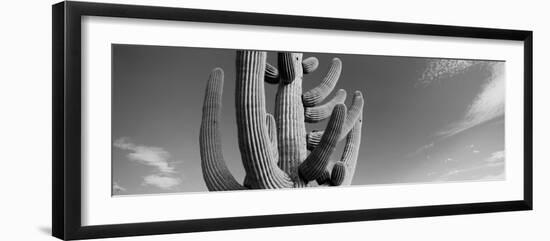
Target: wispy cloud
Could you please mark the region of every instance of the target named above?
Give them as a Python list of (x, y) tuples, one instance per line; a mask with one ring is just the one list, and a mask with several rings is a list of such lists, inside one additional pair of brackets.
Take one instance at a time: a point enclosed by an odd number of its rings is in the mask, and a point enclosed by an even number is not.
[(486, 162), (495, 163), (499, 162), (503, 162), (505, 157), (505, 153), (502, 149), (501, 151), (493, 152), (490, 156), (490, 157), (485, 160)]
[(503, 166), (504, 164), (505, 156), (505, 152), (503, 151), (498, 151), (493, 153), (484, 161), (486, 162), (486, 166), (490, 167), (494, 167)]
[[(172, 189), (181, 184), (181, 178), (176, 176), (178, 174), (173, 164), (177, 162), (171, 160), (171, 156), (170, 153), (162, 148), (158, 147), (139, 145), (132, 142), (127, 138), (123, 137), (116, 140), (113, 144), (116, 147), (122, 150), (129, 151), (127, 155), (128, 160), (137, 162), (154, 168), (154, 173), (143, 177), (142, 185), (147, 186), (153, 186), (161, 189), (168, 190)], [(121, 188), (120, 190), (126, 190), (114, 183), (113, 190), (115, 190), (115, 185)]]
[(424, 145), (418, 148), (413, 152), (408, 154), (407, 157), (412, 157), (420, 155), (420, 154), (425, 155), (427, 159), (430, 159), (430, 154), (429, 156), (430, 150), (434, 148), (435, 144), (436, 143), (432, 142), (431, 143)]
[(447, 158), (442, 161), (445, 163), (455, 162), (457, 161), (452, 158)]
[[(422, 75), (416, 82), (415, 87), (420, 86), (426, 87), (433, 84), (452, 79), (455, 76), (466, 73), (474, 69), (488, 71), (488, 77), (482, 77), (485, 79), (480, 79), (484, 84), (479, 92), (472, 102), (466, 109), (462, 118), (435, 132), (430, 143), (422, 146), (413, 152), (407, 155), (408, 157), (420, 155), (426, 155), (441, 141), (450, 137), (477, 126), (495, 120), (499, 120), (504, 116), (505, 104), (505, 90), (504, 63), (500, 62), (494, 62), (467, 60), (439, 59), (428, 60), (427, 65)], [(478, 154), (482, 151), (474, 148), (474, 144), (469, 146), (473, 154)]]
[(119, 138), (114, 142), (114, 146), (121, 149), (131, 151), (127, 155), (128, 159), (139, 162), (143, 164), (151, 166), (157, 168), (159, 172), (164, 173), (174, 173), (175, 169), (172, 165), (170, 161), (170, 154), (162, 148), (141, 145), (137, 145), (129, 141), (128, 138)]
[(128, 191), (125, 189), (127, 188), (125, 188), (121, 186), (116, 182), (113, 182), (112, 186), (112, 190), (114, 194), (124, 192)]
[(448, 79), (465, 72), (468, 69), (474, 65), (479, 62), (468, 60), (442, 59), (433, 59), (428, 62), (427, 66), (422, 75), (418, 80), (415, 86), (421, 86), (425, 87), (434, 83), (440, 83), (444, 79)]
[(155, 186), (162, 189), (168, 190), (172, 189), (177, 186), (181, 183), (181, 179), (179, 178), (172, 177), (168, 176), (162, 176), (154, 174), (153, 175), (149, 175), (144, 177), (143, 185), (150, 185)]
[[(455, 168), (447, 171), (440, 175), (437, 179), (439, 181), (445, 181), (458, 179), (463, 180), (467, 179), (472, 180), (500, 180), (504, 179), (504, 173), (505, 155), (504, 151), (496, 151), (489, 155), (486, 159), (482, 159), (480, 163), (472, 166), (460, 168)], [(495, 171), (498, 171), (498, 174), (494, 174)], [(492, 174), (485, 174), (490, 173)]]
[(481, 151), (477, 149), (476, 150), (476, 146), (472, 144), (466, 147), (469, 148), (472, 152), (474, 154), (479, 154)]
[(493, 63), (488, 66), (491, 72), (490, 77), (486, 80), (486, 83), (473, 102), (467, 109), (463, 118), (437, 133), (438, 136), (445, 138), (452, 136), (479, 125), (503, 116), (505, 108), (505, 90), (504, 63)]

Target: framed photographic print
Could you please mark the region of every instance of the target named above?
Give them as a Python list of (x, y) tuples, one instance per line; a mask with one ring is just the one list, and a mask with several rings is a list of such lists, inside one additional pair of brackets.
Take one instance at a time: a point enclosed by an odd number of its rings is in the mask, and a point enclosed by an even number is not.
[(344, 222), (524, 210), (532, 210), (532, 31), (526, 31), (298, 16), (66, 1), (53, 5), (53, 236), (63, 239), (79, 239)]

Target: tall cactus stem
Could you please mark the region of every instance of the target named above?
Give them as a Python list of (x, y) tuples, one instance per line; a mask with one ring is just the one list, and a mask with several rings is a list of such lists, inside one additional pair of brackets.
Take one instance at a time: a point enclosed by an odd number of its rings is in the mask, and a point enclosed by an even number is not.
[(297, 79), (303, 77), (303, 72), (301, 63), (302, 59), (302, 54), (293, 53), (287, 52), (282, 52), (278, 54), (278, 65), (280, 69), (280, 79), (284, 84), (288, 84)]
[[(283, 171), (289, 174), (297, 187), (305, 186), (305, 183), (299, 178), (298, 171), (298, 166), (304, 161), (307, 156), (306, 139), (305, 141), (306, 132), (304, 116), (304, 108), (301, 101), (303, 72), (301, 68), (302, 54), (290, 53), (279, 53), (279, 67), (281, 70), (281, 77), (282, 81), (280, 81), (276, 96), (275, 105), (275, 118), (277, 125), (278, 144), (279, 154), (279, 165)], [(290, 80), (285, 80), (291, 76), (295, 79)]]
[(237, 113), (237, 123), (239, 146), (242, 158), (243, 165), (246, 171), (245, 184), (247, 187), (255, 189), (266, 189), (292, 187), (293, 184), (287, 174), (278, 168), (272, 154), (271, 145), (266, 123), (265, 97), (264, 88), (264, 80), (266, 61), (266, 52), (258, 51), (237, 51), (237, 57), (236, 66), (237, 68), (235, 101)]

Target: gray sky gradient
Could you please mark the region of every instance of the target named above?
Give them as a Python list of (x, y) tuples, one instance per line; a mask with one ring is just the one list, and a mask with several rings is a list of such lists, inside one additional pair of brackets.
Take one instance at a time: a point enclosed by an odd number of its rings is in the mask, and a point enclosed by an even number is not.
[[(304, 77), (304, 91), (317, 85), (327, 72), (332, 58), (337, 57), (343, 61), (343, 72), (335, 89), (345, 89), (349, 93), (361, 89), (365, 97), (364, 117), (361, 148), (353, 185), (457, 181), (504, 180), (504, 62), (340, 54), (326, 53), (304, 53), (304, 57), (315, 56), (321, 61), (318, 70)], [(237, 142), (234, 101), (235, 77), (235, 50), (221, 49), (126, 45), (112, 45), (112, 82), (113, 194), (145, 194), (207, 191), (201, 172), (198, 139), (204, 91), (210, 71), (216, 67), (224, 68), (225, 80), (221, 128), (223, 152), (229, 168), (238, 181), (243, 181), (244, 174)], [(267, 110), (273, 114), (276, 86), (266, 85)], [(307, 125), (308, 130), (324, 129), (326, 122)], [(276, 64), (276, 52), (268, 52), (268, 62)], [(333, 159), (338, 160), (344, 143), (341, 143)], [(345, 104), (352, 102), (349, 97)]]

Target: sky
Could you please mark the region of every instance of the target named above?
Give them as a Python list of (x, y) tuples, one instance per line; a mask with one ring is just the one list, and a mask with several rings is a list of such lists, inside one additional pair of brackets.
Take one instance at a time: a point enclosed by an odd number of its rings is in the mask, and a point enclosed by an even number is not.
[[(496, 181), (505, 179), (504, 127), (505, 85), (505, 61), (444, 59), (392, 56), (359, 55), (332, 53), (304, 53), (304, 59), (311, 56), (319, 58), (320, 65), (316, 71), (304, 76), (303, 86), (305, 91), (317, 85), (328, 71), (331, 59), (338, 56), (343, 62), (342, 74), (334, 90), (344, 89), (348, 92), (347, 105), (351, 105), (351, 93), (356, 90), (362, 90), (365, 100), (361, 146), (352, 185), (362, 185), (480, 181)], [(245, 175), (237, 143), (234, 100), (236, 50), (225, 49), (175, 47), (113, 44), (112, 52), (112, 195), (151, 194), (207, 191), (202, 175), (198, 140), (205, 86), (212, 68), (221, 67), (225, 73), (221, 132), (223, 153), (228, 167), (237, 180), (242, 182)], [(266, 103), (268, 112), (273, 114), (276, 86), (266, 84)], [(306, 125), (307, 130), (324, 129), (327, 121)], [(344, 142), (342, 141), (333, 155), (333, 160), (339, 160)], [(276, 52), (268, 52), (268, 62), (276, 66)]]

